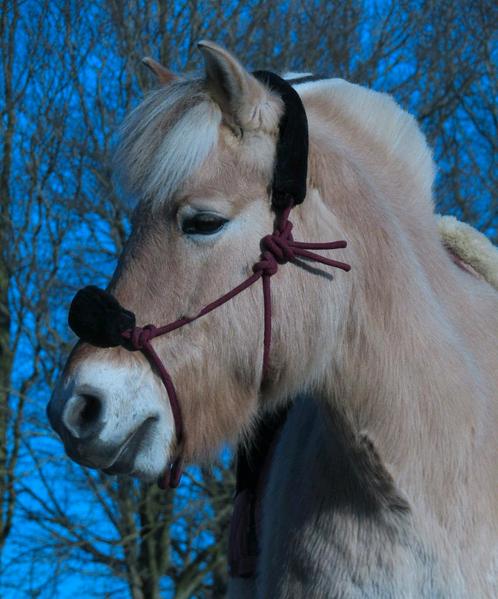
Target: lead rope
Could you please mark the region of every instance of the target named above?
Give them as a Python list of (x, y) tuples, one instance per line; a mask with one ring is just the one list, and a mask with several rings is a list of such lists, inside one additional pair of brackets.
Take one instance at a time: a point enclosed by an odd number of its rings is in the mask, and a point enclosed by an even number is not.
[(160, 327), (150, 324), (143, 327), (136, 326), (122, 332), (122, 337), (130, 344), (132, 349), (141, 351), (156, 369), (165, 387), (169, 400), (174, 420), (177, 449), (177, 457), (167, 470), (163, 479), (159, 481), (160, 488), (176, 488), (179, 484), (182, 475), (183, 463), (182, 449), (185, 441), (185, 436), (181, 409), (173, 382), (161, 359), (157, 354), (151, 343), (152, 339), (180, 328), (198, 319), (227, 302), (252, 285), (261, 278), (263, 290), (264, 330), (264, 339), (262, 373), (262, 381), (268, 372), (270, 345), (271, 347), (271, 291), (270, 278), (278, 272), (278, 267), (300, 257), (346, 271), (350, 271), (351, 265), (324, 257), (310, 250), (333, 250), (347, 247), (347, 241), (312, 243), (294, 241), (292, 234), (293, 225), (288, 217), (293, 206), (288, 206), (277, 218), (273, 233), (262, 238), (261, 243), (262, 250), (261, 258), (253, 267), (253, 274), (235, 288), (200, 310), (198, 314), (192, 317), (184, 317)]

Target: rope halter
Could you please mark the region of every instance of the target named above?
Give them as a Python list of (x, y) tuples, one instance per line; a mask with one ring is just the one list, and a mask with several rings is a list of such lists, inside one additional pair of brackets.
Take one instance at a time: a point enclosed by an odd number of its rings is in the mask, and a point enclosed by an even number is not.
[[(185, 438), (185, 434), (181, 408), (173, 382), (163, 362), (156, 352), (151, 342), (156, 338), (187, 325), (209, 313), (227, 302), (261, 279), (263, 288), (264, 336), (262, 381), (267, 373), (270, 359), (272, 309), (270, 280), (278, 271), (278, 267), (301, 258), (344, 270), (349, 272), (350, 268), (348, 264), (327, 258), (310, 250), (333, 250), (347, 247), (346, 241), (315, 243), (298, 242), (293, 239), (292, 232), (293, 225), (288, 218), (291, 206), (283, 211), (278, 219), (273, 233), (262, 238), (261, 243), (262, 252), (259, 261), (253, 265), (253, 274), (236, 287), (203, 308), (194, 317), (183, 317), (162, 326), (151, 324), (141, 327), (135, 325), (135, 317), (131, 311), (123, 309), (111, 294), (94, 286), (88, 286), (77, 292), (71, 304), (69, 315), (69, 325), (81, 340), (100, 347), (113, 347), (119, 345), (130, 351), (140, 351), (145, 355), (160, 378), (167, 392), (175, 426), (177, 456), (165, 473), (164, 479), (160, 483), (162, 487), (168, 486), (173, 488), (179, 485), (182, 469), (182, 448)], [(91, 328), (86, 327), (89, 314), (95, 315), (101, 312)], [(127, 326), (132, 315), (132, 326)], [(119, 329), (125, 323), (126, 328)], [(106, 326), (98, 326), (99, 322)]]
[(299, 258), (316, 262), (346, 271), (350, 270), (350, 265), (318, 255), (314, 250), (332, 250), (346, 247), (346, 241), (319, 243), (310, 243), (295, 241), (292, 235), (293, 224), (288, 220), (291, 208), (304, 200), (306, 193), (308, 150), (308, 133), (306, 113), (299, 95), (290, 84), (273, 73), (266, 71), (257, 71), (252, 74), (264, 84), (280, 95), (285, 107), (280, 123), (272, 185), (272, 207), (277, 216), (273, 232), (262, 239), (260, 260), (253, 265), (253, 273), (236, 287), (203, 308), (194, 317), (184, 317), (162, 326), (150, 324), (143, 327), (136, 326), (135, 315), (122, 307), (111, 294), (93, 286), (86, 287), (77, 292), (71, 304), (69, 315), (69, 325), (81, 340), (99, 347), (112, 347), (121, 346), (129, 350), (142, 352), (160, 377), (167, 392), (174, 420), (176, 439), (176, 457), (167, 469), (160, 486), (178, 487), (182, 469), (182, 458), (185, 434), (181, 408), (173, 382), (164, 364), (152, 345), (154, 339), (191, 323), (227, 302), (262, 278), (263, 291), (264, 335), (262, 381), (268, 372), (271, 341), (271, 322), (272, 316), (270, 279), (277, 273), (280, 266)]

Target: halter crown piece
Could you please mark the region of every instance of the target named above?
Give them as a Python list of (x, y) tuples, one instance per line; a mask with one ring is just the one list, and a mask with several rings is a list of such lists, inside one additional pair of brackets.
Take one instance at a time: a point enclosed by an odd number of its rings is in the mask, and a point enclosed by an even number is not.
[(71, 303), (68, 320), (69, 326), (81, 340), (98, 347), (114, 347), (121, 346), (130, 351), (137, 350), (144, 354), (161, 379), (167, 392), (175, 424), (176, 444), (176, 458), (169, 466), (159, 484), (163, 489), (167, 486), (174, 489), (179, 484), (183, 464), (182, 449), (185, 437), (181, 408), (172, 379), (151, 343), (153, 339), (189, 324), (224, 304), (261, 279), (263, 290), (264, 318), (263, 376), (267, 373), (271, 341), (271, 297), (270, 278), (277, 273), (279, 266), (294, 261), (297, 257), (349, 271), (350, 265), (321, 256), (312, 250), (330, 250), (347, 247), (346, 241), (319, 243), (310, 243), (295, 241), (292, 235), (293, 224), (288, 219), (293, 206), (302, 202), (306, 194), (306, 186), (308, 151), (308, 133), (306, 113), (299, 96), (291, 85), (275, 74), (267, 71), (256, 71), (254, 76), (280, 94), (286, 108), (280, 122), (272, 187), (272, 208), (277, 213), (273, 233), (262, 238), (260, 260), (253, 265), (253, 274), (236, 287), (203, 308), (194, 317), (184, 317), (160, 327), (150, 324), (143, 327), (136, 326), (135, 315), (121, 306), (111, 294), (94, 286), (88, 286), (78, 291)]

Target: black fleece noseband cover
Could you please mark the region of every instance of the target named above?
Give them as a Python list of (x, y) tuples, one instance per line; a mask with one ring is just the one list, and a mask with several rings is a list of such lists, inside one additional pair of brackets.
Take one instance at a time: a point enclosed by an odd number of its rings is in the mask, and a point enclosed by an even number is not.
[(116, 347), (123, 344), (122, 332), (135, 327), (135, 315), (121, 306), (113, 295), (95, 286), (87, 286), (77, 292), (71, 303), (68, 319), (69, 326), (81, 340), (98, 347)]
[(285, 110), (280, 120), (272, 187), (272, 207), (277, 211), (302, 203), (306, 195), (306, 189), (308, 158), (308, 124), (305, 110), (299, 95), (289, 83), (274, 73), (267, 71), (254, 71), (253, 75), (264, 84), (278, 93), (284, 102)]

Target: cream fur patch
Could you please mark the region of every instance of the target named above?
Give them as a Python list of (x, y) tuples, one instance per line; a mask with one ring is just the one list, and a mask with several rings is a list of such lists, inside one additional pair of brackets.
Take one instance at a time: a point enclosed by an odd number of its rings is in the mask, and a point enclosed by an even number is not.
[(460, 258), (464, 262), (472, 267), (489, 283), (498, 291), (498, 248), (494, 246), (486, 236), (471, 226), (458, 220), (453, 216), (442, 216), (438, 215), (437, 219), (439, 232), (444, 245)]

